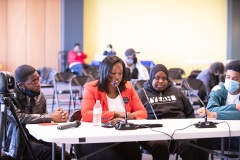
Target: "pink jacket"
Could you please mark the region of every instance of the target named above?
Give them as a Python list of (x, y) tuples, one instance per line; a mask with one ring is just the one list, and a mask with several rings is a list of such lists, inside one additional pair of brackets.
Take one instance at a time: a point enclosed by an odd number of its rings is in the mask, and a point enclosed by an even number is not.
[[(82, 117), (82, 121), (87, 122), (92, 122), (93, 116), (93, 107), (96, 101), (96, 100), (100, 100), (102, 107), (103, 112), (102, 113), (102, 121), (108, 121), (114, 118), (114, 113), (113, 111), (109, 111), (108, 106), (107, 100), (106, 93), (98, 90), (98, 85), (97, 87), (98, 80), (97, 80), (84, 84), (84, 93), (82, 103), (81, 113)], [(137, 94), (132, 85), (131, 82), (128, 82), (125, 84), (126, 88), (125, 90), (121, 92), (123, 98), (126, 97), (130, 100), (129, 101), (126, 105), (126, 108), (127, 112), (131, 112), (135, 115), (137, 119), (146, 119), (147, 117), (147, 113)]]

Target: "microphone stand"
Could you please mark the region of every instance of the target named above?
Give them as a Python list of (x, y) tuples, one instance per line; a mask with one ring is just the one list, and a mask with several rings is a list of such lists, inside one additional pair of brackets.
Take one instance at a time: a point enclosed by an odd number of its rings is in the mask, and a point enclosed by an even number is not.
[(203, 102), (194, 90), (189, 86), (188, 82), (185, 81), (184, 83), (186, 84), (188, 89), (194, 93), (194, 94), (198, 99), (203, 106), (205, 110), (205, 113), (204, 122), (199, 122), (195, 124), (194, 125), (198, 128), (216, 128), (216, 124), (215, 126), (216, 123), (212, 122), (207, 120), (207, 110), (205, 104)]
[(123, 100), (123, 98), (120, 91), (118, 85), (117, 87), (116, 82), (114, 82), (113, 85), (114, 86), (116, 87), (120, 96), (124, 107), (125, 113), (124, 121), (120, 121), (120, 122), (116, 124), (115, 128), (118, 130), (132, 130), (136, 129), (136, 126), (132, 123), (128, 123), (127, 120), (127, 112), (125, 104)]
[(153, 113), (156, 120), (158, 120), (158, 119), (154, 110), (150, 102), (150, 100), (146, 93), (145, 89), (143, 87), (143, 90), (148, 102)]

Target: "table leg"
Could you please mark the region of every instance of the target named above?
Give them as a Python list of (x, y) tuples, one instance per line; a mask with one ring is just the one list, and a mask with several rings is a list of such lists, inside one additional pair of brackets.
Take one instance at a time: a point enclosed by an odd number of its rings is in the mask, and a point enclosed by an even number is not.
[(62, 160), (65, 160), (65, 144), (62, 144)]
[(52, 160), (55, 160), (55, 143), (52, 143)]
[(240, 137), (238, 140), (239, 145), (238, 143), (239, 148), (239, 152), (238, 159), (240, 160)]
[[(221, 140), (221, 155), (224, 155), (224, 137), (222, 137)], [(224, 160), (224, 158), (221, 158), (221, 160)]]

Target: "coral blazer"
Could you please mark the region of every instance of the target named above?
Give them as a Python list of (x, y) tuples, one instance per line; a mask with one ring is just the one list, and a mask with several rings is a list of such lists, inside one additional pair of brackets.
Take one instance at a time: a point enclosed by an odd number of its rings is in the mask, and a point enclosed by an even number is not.
[[(105, 122), (110, 120), (114, 118), (114, 111), (109, 111), (108, 106), (107, 98), (106, 96), (106, 92), (99, 91), (98, 88), (97, 83), (98, 85), (98, 80), (96, 80), (85, 84), (84, 87), (84, 92), (82, 102), (81, 113), (82, 117), (82, 121), (87, 122), (92, 122), (93, 118), (93, 109), (94, 105), (96, 102), (96, 100), (100, 100), (102, 107), (103, 112), (102, 113), (102, 122)], [(131, 112), (135, 115), (136, 119), (146, 119), (147, 117), (147, 113), (137, 94), (132, 85), (129, 81), (125, 83), (126, 88), (125, 90), (121, 92), (121, 94), (124, 99), (128, 99), (128, 102), (126, 103), (125, 104), (127, 112)]]

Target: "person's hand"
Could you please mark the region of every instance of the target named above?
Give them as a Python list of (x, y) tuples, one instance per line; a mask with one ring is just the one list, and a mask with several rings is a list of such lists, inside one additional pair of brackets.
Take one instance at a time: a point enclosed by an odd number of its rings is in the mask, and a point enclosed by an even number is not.
[[(125, 118), (125, 112), (114, 112), (114, 118), (119, 118), (117, 117), (121, 118)], [(136, 119), (135, 115), (133, 113), (127, 112), (127, 119)]]
[[(206, 109), (207, 113), (207, 118), (217, 118), (217, 113), (215, 112), (210, 112), (210, 111)], [(203, 117), (205, 116), (205, 108), (203, 107), (197, 110), (197, 111), (200, 116)]]
[(112, 118), (111, 123), (115, 124), (124, 119), (122, 118), (118, 117), (113, 119)]
[(52, 120), (52, 121), (57, 122), (66, 122), (68, 119), (68, 114), (65, 110), (64, 112), (62, 108), (58, 108), (55, 112), (53, 112), (50, 116)]
[(133, 119), (136, 119), (135, 115), (132, 113), (128, 112), (127, 115), (127, 119), (131, 119), (129, 120)]
[(125, 118), (125, 112), (114, 112), (114, 118)]
[(202, 107), (197, 110), (197, 111), (200, 116), (203, 117), (205, 116), (205, 109), (206, 108)]
[(236, 109), (239, 110), (240, 110), (240, 104), (236, 104)]

